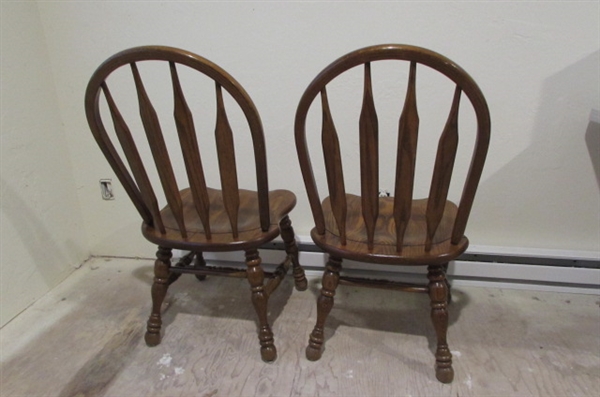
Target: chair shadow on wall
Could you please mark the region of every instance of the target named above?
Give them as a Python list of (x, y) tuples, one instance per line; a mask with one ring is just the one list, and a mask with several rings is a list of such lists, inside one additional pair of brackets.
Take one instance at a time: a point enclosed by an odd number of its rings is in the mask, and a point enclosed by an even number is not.
[(592, 163), (596, 177), (597, 183), (600, 191), (600, 121), (598, 120), (600, 116), (600, 109), (593, 109), (591, 113), (590, 120), (587, 128), (585, 137), (586, 143)]
[[(43, 279), (47, 286), (52, 287), (58, 282), (62, 281), (73, 269), (63, 270), (63, 264), (75, 264), (76, 257), (70, 257), (67, 252), (78, 252), (82, 250), (73, 240), (66, 240), (62, 245), (57, 242), (55, 234), (51, 233), (44, 223), (28, 205), (29, 200), (20, 195), (15, 190), (5, 179), (0, 179), (0, 184), (2, 192), (2, 212), (13, 227), (26, 248), (38, 273)], [(61, 273), (64, 277), (58, 277)]]
[[(517, 234), (514, 238), (524, 238), (533, 235), (543, 239), (547, 237), (557, 240), (565, 235), (565, 229), (571, 233), (571, 239), (576, 240), (585, 235), (577, 233), (578, 225), (589, 216), (590, 211), (597, 211), (600, 183), (600, 125), (593, 115), (597, 113), (599, 93), (598, 68), (600, 64), (599, 50), (546, 79), (540, 93), (541, 100), (533, 127), (532, 140), (529, 146), (502, 168), (481, 181), (470, 226), (483, 230), (489, 228), (490, 219), (482, 214), (496, 214), (494, 221), (495, 229)], [(596, 202), (590, 201), (585, 208), (575, 202), (569, 210), (565, 210), (566, 197), (588, 197), (596, 194)], [(564, 118), (564, 113), (580, 112), (582, 119), (575, 130), (570, 120)], [(507, 132), (494, 129), (496, 140)], [(544, 202), (544, 199), (553, 198), (561, 194), (563, 199)], [(500, 155), (500, 151), (490, 151), (491, 158)], [(587, 168), (589, 172), (582, 175), (574, 172)], [(527, 226), (521, 219), (528, 219)], [(594, 173), (596, 178), (587, 178)], [(558, 224), (563, 230), (556, 230)]]

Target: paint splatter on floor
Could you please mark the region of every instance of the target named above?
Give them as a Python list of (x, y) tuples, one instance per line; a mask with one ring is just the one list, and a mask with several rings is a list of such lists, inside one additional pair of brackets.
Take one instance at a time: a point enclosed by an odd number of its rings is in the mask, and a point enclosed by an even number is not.
[(473, 386), (472, 378), (470, 374), (469, 374), (464, 382), (465, 385), (467, 386), (469, 390), (471, 390)]
[(171, 365), (172, 359), (171, 355), (168, 353), (167, 353), (162, 356), (162, 357), (157, 363), (157, 365), (161, 366), (168, 367)]

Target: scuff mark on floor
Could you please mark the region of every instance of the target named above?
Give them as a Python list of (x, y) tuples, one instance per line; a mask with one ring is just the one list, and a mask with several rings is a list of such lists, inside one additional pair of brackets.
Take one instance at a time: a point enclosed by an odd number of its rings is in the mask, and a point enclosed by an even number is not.
[[(84, 364), (73, 376), (71, 380), (62, 390), (58, 395), (65, 396), (102, 396), (112, 381), (121, 371), (125, 366), (131, 353), (134, 349), (142, 335), (142, 329), (139, 325), (137, 320), (128, 322), (126, 326), (119, 332), (110, 338), (100, 351)], [(128, 317), (137, 317), (134, 312)]]
[(216, 389), (208, 393), (201, 397), (212, 397), (218, 394), (218, 389)]

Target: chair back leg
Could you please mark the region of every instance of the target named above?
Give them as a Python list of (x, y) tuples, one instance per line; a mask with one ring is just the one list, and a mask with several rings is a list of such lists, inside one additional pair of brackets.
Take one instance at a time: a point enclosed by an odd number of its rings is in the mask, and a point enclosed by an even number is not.
[(285, 216), (279, 223), (282, 238), (284, 242), (286, 252), (290, 257), (292, 262), (295, 285), (296, 290), (301, 291), (306, 291), (308, 283), (304, 271), (299, 262), (299, 257), (298, 248), (296, 244), (294, 231), (291, 225), (291, 221), (289, 216)]
[(161, 340), (160, 330), (162, 325), (161, 312), (162, 304), (166, 295), (169, 284), (170, 272), (172, 253), (172, 249), (159, 246), (156, 254), (157, 258), (155, 262), (154, 271), (154, 280), (151, 291), (152, 301), (152, 310), (147, 325), (147, 331), (145, 335), (145, 341), (148, 346), (155, 346), (159, 344)]
[[(200, 270), (206, 267), (206, 263), (204, 259), (203, 254), (202, 252), (196, 252), (196, 256), (194, 262), (194, 268), (196, 269), (200, 269)], [(199, 281), (203, 281), (205, 280), (207, 276), (203, 274), (196, 274), (195, 276)]]

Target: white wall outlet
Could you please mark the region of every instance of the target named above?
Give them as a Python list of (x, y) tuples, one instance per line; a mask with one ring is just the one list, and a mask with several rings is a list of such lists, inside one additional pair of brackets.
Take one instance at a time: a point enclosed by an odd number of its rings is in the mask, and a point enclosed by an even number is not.
[(103, 200), (114, 200), (114, 196), (112, 188), (112, 180), (110, 179), (101, 179), (100, 181), (101, 195)]

